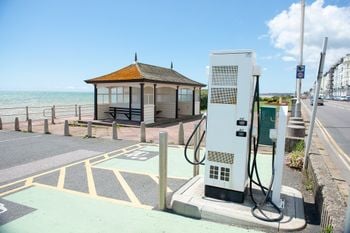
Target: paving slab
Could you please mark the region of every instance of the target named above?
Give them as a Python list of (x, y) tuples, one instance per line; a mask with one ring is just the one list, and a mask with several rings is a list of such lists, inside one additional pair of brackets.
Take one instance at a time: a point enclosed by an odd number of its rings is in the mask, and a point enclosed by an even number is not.
[[(303, 229), (305, 227), (306, 223), (304, 215), (303, 200), (301, 193), (297, 190), (286, 186), (282, 186), (281, 196), (285, 203), (283, 211), (284, 216), (282, 220), (278, 222), (269, 222), (260, 220), (254, 217), (251, 213), (251, 209), (253, 204), (247, 195), (243, 204), (224, 201), (204, 197), (204, 180), (202, 176), (196, 176), (190, 180), (183, 186), (173, 194), (170, 202), (168, 208), (170, 208), (176, 213), (182, 215), (199, 219), (204, 219), (216, 222), (235, 225), (239, 226), (252, 227), (259, 229), (274, 229), (277, 231), (294, 231)], [(269, 217), (273, 217), (277, 215), (271, 208), (266, 208), (266, 213)], [(255, 190), (254, 194), (258, 194)]]

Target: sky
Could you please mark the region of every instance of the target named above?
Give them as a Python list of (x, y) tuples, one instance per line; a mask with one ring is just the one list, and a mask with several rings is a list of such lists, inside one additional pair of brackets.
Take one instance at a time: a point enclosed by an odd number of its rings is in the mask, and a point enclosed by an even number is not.
[[(56, 0), (0, 0), (0, 90), (92, 91), (94, 87), (85, 83), (84, 80), (110, 73), (134, 62), (135, 51), (139, 62), (160, 66), (167, 67), (173, 62), (175, 70), (196, 81), (207, 84), (206, 67), (209, 62), (210, 51), (233, 49), (252, 49), (256, 52), (257, 64), (261, 66), (262, 72), (260, 88), (262, 93), (275, 92), (295, 92), (295, 70), (299, 60), (300, 16), (300, 0), (271, 0), (267, 1), (255, 0), (246, 1), (240, 0), (222, 0), (218, 1), (208, 0), (143, 0), (126, 1), (112, 0)], [(308, 90), (316, 79), (319, 58), (324, 37), (328, 35), (329, 41), (326, 59), (325, 71), (343, 56), (350, 52), (350, 0), (306, 0), (305, 23), (304, 63), (306, 67), (306, 74), (302, 84), (302, 91)]]

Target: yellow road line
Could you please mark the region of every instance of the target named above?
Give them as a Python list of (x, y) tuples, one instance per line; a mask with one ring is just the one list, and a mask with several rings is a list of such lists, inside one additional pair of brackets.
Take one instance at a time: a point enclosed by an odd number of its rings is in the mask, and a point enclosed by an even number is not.
[[(34, 178), (42, 176), (48, 174), (58, 171), (62, 168), (64, 167), (65, 168), (71, 167), (78, 164), (83, 163), (86, 161), (97, 158), (101, 156), (102, 156), (117, 152), (118, 151), (123, 151), (126, 149), (122, 148), (111, 152), (100, 154), (93, 157), (88, 158), (84, 160), (77, 161), (63, 166), (62, 167), (51, 170), (26, 178), (16, 181), (0, 186), (0, 189), (6, 187), (11, 186), (11, 185), (25, 181), (29, 178)], [(98, 161), (90, 164), (94, 165), (95, 163), (99, 163), (101, 161)], [(136, 145), (132, 145), (127, 147), (125, 148), (128, 148)], [(117, 154), (120, 155), (122, 154)]]
[(35, 183), (32, 184), (35, 186), (51, 189), (53, 190), (60, 191), (71, 194), (76, 195), (83, 197), (86, 197), (99, 200), (106, 201), (111, 203), (123, 205), (133, 207), (151, 210), (153, 208), (152, 206), (144, 205), (136, 205), (131, 202), (120, 200), (108, 198), (106, 197), (89, 195), (89, 194), (76, 191), (72, 190), (64, 189), (59, 189), (56, 187), (43, 184)]
[(27, 179), (24, 185), (24, 186), (28, 186), (32, 185), (33, 181), (33, 177), (31, 177)]
[(88, 188), (89, 192), (90, 195), (95, 196), (97, 195), (94, 181), (92, 171), (92, 169), (89, 161), (85, 161), (85, 165), (87, 177)]
[(12, 193), (16, 192), (25, 188), (30, 187), (28, 186), (24, 186), (26, 185), (19, 187), (18, 187), (14, 189), (9, 190), (0, 194), (0, 197), (2, 197)]
[[(159, 178), (158, 177), (153, 175), (148, 175), (156, 182), (159, 186)], [(167, 188), (167, 192), (173, 192), (168, 186)]]
[[(331, 145), (337, 153), (338, 156), (342, 161), (347, 168), (348, 169), (350, 170), (350, 159), (346, 153), (342, 150), (336, 142), (323, 125), (318, 119), (316, 116), (315, 122), (316, 124), (319, 128), (326, 139), (328, 139)], [(311, 110), (310, 110), (306, 107), (305, 103), (303, 103), (305, 107), (309, 113), (310, 116), (311, 114)]]
[(332, 137), (323, 126), (321, 122), (317, 120), (316, 121), (316, 122), (319, 126), (321, 130), (321, 131), (324, 135), (330, 142), (336, 151), (338, 156), (342, 161), (347, 168), (348, 169), (350, 170), (350, 160), (343, 150), (340, 148)]
[(136, 205), (142, 205), (141, 203), (136, 196), (130, 187), (122, 176), (119, 171), (115, 170), (113, 170), (114, 173), (116, 177), (120, 183), (125, 192), (130, 200), (130, 201)]
[(64, 188), (65, 176), (66, 172), (66, 168), (64, 167), (60, 169), (60, 171), (58, 181), (57, 188), (62, 189)]

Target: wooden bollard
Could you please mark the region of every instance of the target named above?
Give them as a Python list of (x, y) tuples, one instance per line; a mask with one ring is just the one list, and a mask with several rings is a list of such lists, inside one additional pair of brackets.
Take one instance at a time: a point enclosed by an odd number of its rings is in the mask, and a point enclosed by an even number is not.
[(51, 124), (55, 124), (55, 109), (53, 106), (51, 109)]
[(20, 131), (19, 120), (17, 116), (15, 119), (15, 122), (14, 127), (15, 131)]
[(48, 119), (44, 119), (44, 134), (49, 134), (50, 132), (49, 133)]
[(65, 120), (64, 125), (64, 136), (70, 136), (69, 129), (69, 127), (68, 120)]
[(26, 130), (30, 133), (34, 132), (32, 130), (32, 120), (30, 119), (28, 119), (28, 130)]
[(143, 122), (141, 122), (140, 127), (140, 142), (146, 142), (146, 130), (145, 123)]
[(0, 130), (2, 130), (2, 119), (0, 117)]
[(87, 128), (87, 134), (88, 138), (91, 138), (92, 136), (92, 122), (90, 121), (88, 121)]
[(116, 121), (113, 121), (112, 126), (112, 139), (117, 140), (118, 138), (117, 128), (117, 124)]
[(180, 145), (184, 145), (184, 129), (183, 124), (181, 121), (179, 124), (178, 139), (178, 144)]
[(80, 122), (81, 118), (81, 107), (79, 104), (78, 111), (78, 119)]

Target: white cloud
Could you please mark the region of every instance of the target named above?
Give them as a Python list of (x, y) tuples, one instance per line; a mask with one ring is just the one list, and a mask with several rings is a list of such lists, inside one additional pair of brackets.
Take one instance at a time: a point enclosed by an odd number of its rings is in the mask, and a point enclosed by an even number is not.
[[(326, 69), (348, 53), (350, 52), (350, 7), (340, 7), (333, 5), (329, 5), (325, 6), (323, 0), (317, 0), (310, 5), (306, 5), (305, 10), (305, 22), (304, 45), (304, 63), (312, 68), (316, 68), (318, 65), (323, 38), (328, 36), (328, 45), (326, 59)], [(269, 31), (269, 35), (274, 47), (282, 49), (284, 53), (281, 60), (288, 61), (299, 61), (300, 23), (301, 16), (300, 3), (293, 3), (288, 9), (281, 12), (268, 22)]]

